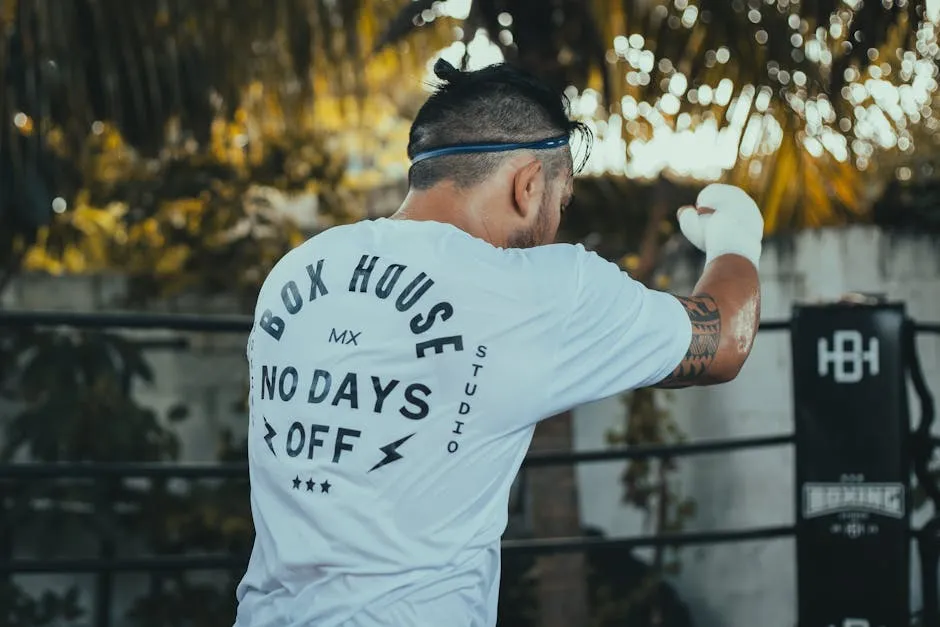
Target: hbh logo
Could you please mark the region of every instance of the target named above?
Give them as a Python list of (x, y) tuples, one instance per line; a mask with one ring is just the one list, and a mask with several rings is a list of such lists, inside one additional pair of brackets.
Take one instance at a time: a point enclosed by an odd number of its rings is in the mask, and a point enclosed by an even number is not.
[(857, 330), (837, 330), (833, 334), (831, 347), (825, 338), (818, 338), (818, 373), (821, 378), (829, 375), (831, 368), (834, 381), (841, 384), (859, 383), (866, 374), (864, 367), (867, 363), (869, 376), (877, 376), (880, 370), (879, 365), (879, 342), (877, 337), (869, 338), (867, 348), (863, 347), (863, 336)]

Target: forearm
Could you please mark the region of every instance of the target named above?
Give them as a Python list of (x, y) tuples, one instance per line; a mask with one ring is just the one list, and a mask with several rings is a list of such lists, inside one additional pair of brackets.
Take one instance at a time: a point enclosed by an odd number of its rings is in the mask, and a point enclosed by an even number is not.
[(729, 254), (717, 257), (706, 266), (692, 293), (692, 298), (709, 297), (713, 300), (720, 329), (718, 344), (708, 370), (716, 383), (733, 379), (737, 375), (750, 353), (758, 329), (760, 317), (760, 288), (757, 270), (751, 262), (741, 256)]
[(732, 380), (737, 375), (750, 352), (759, 322), (760, 294), (757, 272), (753, 264), (739, 255), (721, 255), (708, 264), (690, 296), (677, 298), (688, 314), (692, 329), (692, 338), (686, 354), (674, 371), (655, 387), (671, 389), (718, 384)]
[(688, 351), (674, 371), (660, 383), (660, 387), (682, 387), (722, 383), (735, 379), (749, 355), (758, 329), (760, 316), (760, 289), (757, 268), (761, 253), (764, 225), (759, 209), (753, 200), (740, 188), (719, 184), (711, 184), (700, 193), (695, 207), (682, 207), (678, 213), (679, 226), (687, 239), (706, 254), (706, 266), (690, 297), (677, 297), (688, 315), (692, 328), (692, 335)]

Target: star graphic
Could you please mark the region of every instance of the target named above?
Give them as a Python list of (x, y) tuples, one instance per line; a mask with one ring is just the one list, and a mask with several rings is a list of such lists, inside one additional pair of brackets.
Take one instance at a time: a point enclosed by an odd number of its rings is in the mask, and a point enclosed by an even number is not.
[(308, 479), (306, 482), (306, 487), (307, 491), (313, 491), (314, 486), (316, 485), (315, 483), (312, 479)]
[(301, 481), (298, 476), (295, 476), (295, 477), (292, 482), (293, 484), (293, 489), (299, 489), (299, 487), (301, 483)]
[(321, 483), (321, 493), (329, 493), (329, 488), (330, 490), (331, 484), (327, 481), (325, 481)]

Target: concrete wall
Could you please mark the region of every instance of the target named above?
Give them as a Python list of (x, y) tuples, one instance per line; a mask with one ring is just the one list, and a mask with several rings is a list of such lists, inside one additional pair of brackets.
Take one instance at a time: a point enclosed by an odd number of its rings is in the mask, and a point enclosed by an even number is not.
[[(847, 291), (883, 292), (893, 299), (905, 301), (913, 318), (925, 321), (940, 321), (940, 247), (928, 237), (885, 235), (874, 229), (860, 227), (847, 230), (822, 230), (768, 243), (762, 266), (765, 319), (786, 320), (794, 303), (833, 298)], [(789, 539), (683, 550), (678, 588), (693, 610), (697, 627), (736, 627), (759, 624), (784, 627), (795, 624), (795, 582), (794, 545)], [(194, 417), (180, 426), (185, 461), (212, 460), (220, 428), (244, 430), (244, 418), (233, 406), (244, 395), (244, 337), (239, 335), (186, 334), (191, 351), (154, 350), (148, 355), (156, 373), (155, 384), (139, 389), (141, 401), (161, 411), (182, 400), (191, 407)], [(697, 500), (698, 512), (687, 528), (706, 530), (793, 523), (793, 456), (787, 447), (682, 460), (679, 475), (683, 493)], [(737, 381), (717, 389), (674, 392), (669, 405), (690, 439), (741, 437), (785, 433), (792, 431), (789, 336), (779, 333), (762, 335), (746, 368)], [(91, 311), (119, 309), (125, 286), (119, 277), (61, 278), (24, 276), (3, 296), (3, 307)], [(642, 513), (621, 505), (623, 463), (583, 464), (578, 469), (583, 522), (618, 536), (648, 533)], [(607, 430), (623, 427), (624, 408), (619, 399), (609, 399), (577, 410), (575, 439), (578, 449), (605, 448)], [(940, 338), (927, 336), (918, 341), (923, 364), (934, 394), (940, 396)], [(165, 311), (235, 314), (232, 302), (179, 299), (159, 306)], [(678, 290), (691, 285), (698, 269), (684, 260), (673, 270)], [(142, 337), (181, 337), (175, 333), (138, 333)], [(29, 577), (38, 586), (52, 579)], [(913, 604), (919, 607), (919, 593), (915, 591)]]
[[(820, 230), (768, 243), (762, 262), (763, 320), (788, 319), (793, 303), (833, 299), (848, 291), (883, 293), (893, 300), (904, 301), (913, 319), (940, 322), (940, 248), (935, 237), (887, 235), (875, 229), (858, 227), (846, 230)], [(793, 540), (770, 540), (681, 550), (682, 570), (676, 584), (694, 612), (697, 627), (738, 627), (744, 625), (771, 625), (783, 627), (796, 624), (795, 548)], [(794, 523), (793, 455), (790, 446), (727, 454), (697, 456), (680, 461), (679, 479), (683, 493), (697, 500), (698, 514), (687, 526), (688, 530), (720, 530)], [(793, 429), (790, 347), (787, 333), (768, 333), (760, 335), (748, 364), (737, 380), (720, 388), (683, 390), (672, 393), (668, 404), (690, 440), (759, 436), (789, 433)], [(642, 532), (643, 515), (619, 505), (621, 464), (580, 466), (581, 504), (584, 521), (612, 535), (630, 535)], [(605, 431), (623, 425), (624, 408), (619, 399), (610, 399), (581, 408), (576, 413), (576, 446), (581, 449), (603, 448)], [(917, 343), (925, 374), (935, 397), (940, 396), (940, 336), (922, 336)], [(678, 292), (691, 286), (699, 268), (684, 260), (675, 268)], [(912, 607), (920, 607), (918, 583), (912, 593)], [(923, 511), (914, 517), (914, 525), (921, 524), (930, 512)], [(915, 573), (919, 566), (912, 552)]]

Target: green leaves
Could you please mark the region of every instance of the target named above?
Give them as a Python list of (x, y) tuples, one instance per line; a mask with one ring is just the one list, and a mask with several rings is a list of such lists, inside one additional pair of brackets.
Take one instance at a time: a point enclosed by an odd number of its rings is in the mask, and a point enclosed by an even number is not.
[(172, 423), (178, 423), (183, 421), (189, 417), (189, 408), (181, 404), (177, 404), (170, 408), (170, 409), (167, 413), (167, 419)]
[(154, 412), (138, 404), (133, 395), (134, 385), (152, 382), (152, 372), (139, 350), (124, 338), (104, 333), (73, 333), (61, 331), (37, 331), (15, 340), (5, 356), (17, 367), (6, 371), (2, 389), (7, 390), (7, 398), (19, 407), (8, 420), (0, 460), (9, 460), (22, 453), (37, 461), (143, 461), (175, 458), (178, 447), (176, 436), (160, 425)]
[(127, 615), (130, 624), (136, 627), (167, 627), (183, 625), (202, 626), (226, 625), (234, 623), (235, 615), (232, 593), (238, 582), (238, 578), (230, 577), (226, 585), (222, 586), (194, 581), (187, 575), (174, 574), (168, 577), (162, 582), (161, 588), (137, 599), (129, 609)]
[[(180, 443), (173, 427), (190, 415), (187, 406), (174, 404), (166, 412), (167, 425), (162, 423), (155, 411), (139, 403), (133, 395), (139, 386), (153, 383), (153, 371), (138, 346), (126, 338), (106, 333), (32, 330), (0, 333), (0, 386), (9, 416), (4, 416), (1, 461), (26, 457), (33, 461), (157, 462), (178, 460)], [(33, 480), (3, 486), (5, 520), (17, 535), (15, 541), (26, 544), (31, 537), (44, 538), (36, 555), (61, 557), (77, 548), (62, 538), (74, 538), (75, 529), (123, 546), (148, 545), (147, 552), (173, 554), (189, 551), (245, 553), (250, 547), (252, 532), (247, 478), (169, 483), (166, 479), (147, 480), (62, 478), (51, 480)], [(230, 592), (237, 579), (233, 572), (228, 587), (193, 582), (181, 575), (170, 577), (166, 588), (155, 584), (146, 595), (136, 600), (127, 618), (139, 626), (215, 625), (234, 611)], [(0, 581), (0, 624), (18, 627), (77, 625), (79, 619), (86, 620), (76, 590), (32, 596), (7, 581)], [(224, 432), (220, 444), (220, 459), (245, 460), (246, 445)], [(87, 557), (89, 545), (78, 548)]]
[(86, 612), (79, 603), (79, 591), (77, 586), (73, 586), (62, 592), (45, 591), (37, 598), (27, 595), (23, 589), (8, 580), (0, 580), (0, 623), (6, 627), (77, 627), (79, 619), (85, 619)]

